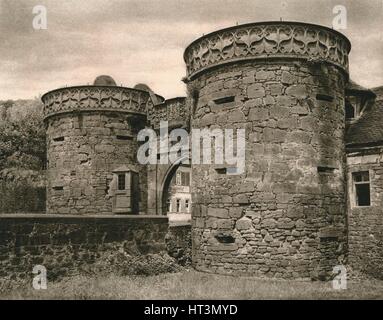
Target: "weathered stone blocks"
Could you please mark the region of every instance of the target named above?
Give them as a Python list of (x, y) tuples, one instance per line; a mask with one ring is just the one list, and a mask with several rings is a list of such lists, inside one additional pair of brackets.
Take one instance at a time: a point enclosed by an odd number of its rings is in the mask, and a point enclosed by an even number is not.
[[(48, 278), (63, 276), (76, 272), (81, 268), (86, 267), (95, 262), (102, 252), (108, 251), (114, 253), (119, 250), (127, 249), (138, 254), (157, 253), (166, 250), (165, 237), (168, 231), (168, 218), (159, 216), (108, 216), (34, 215), (30, 214), (18, 215), (0, 215), (0, 277), (32, 276), (33, 267), (37, 264), (44, 265), (47, 269)], [(181, 232), (181, 247), (185, 248), (185, 260), (190, 259), (187, 252), (188, 248), (187, 241), (188, 233), (187, 229)], [(179, 246), (177, 240), (174, 246)]]

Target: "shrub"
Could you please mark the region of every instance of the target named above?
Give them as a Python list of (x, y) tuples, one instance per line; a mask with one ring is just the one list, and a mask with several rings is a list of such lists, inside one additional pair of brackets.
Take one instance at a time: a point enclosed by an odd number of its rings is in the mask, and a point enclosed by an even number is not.
[(140, 275), (147, 276), (156, 275), (164, 273), (180, 272), (183, 268), (177, 264), (176, 260), (171, 257), (165, 252), (153, 254), (131, 254), (121, 250), (116, 252), (104, 252), (97, 261), (86, 269), (82, 269), (82, 272), (97, 274), (112, 274), (121, 276)]

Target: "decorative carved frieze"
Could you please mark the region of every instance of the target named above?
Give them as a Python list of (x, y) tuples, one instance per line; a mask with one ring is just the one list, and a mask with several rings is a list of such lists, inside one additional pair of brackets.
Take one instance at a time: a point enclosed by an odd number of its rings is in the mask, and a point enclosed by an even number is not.
[(154, 128), (159, 128), (160, 124), (160, 121), (168, 121), (170, 125), (170, 123), (178, 122), (181, 123), (181, 122), (186, 124), (188, 121), (189, 113), (186, 106), (186, 102), (184, 97), (178, 97), (180, 98), (175, 98), (164, 101), (162, 104), (156, 105), (150, 113), (149, 118)]
[(70, 87), (56, 90), (49, 92), (42, 97), (44, 104), (44, 117), (46, 118), (55, 114), (68, 112), (92, 110), (118, 111), (146, 115), (147, 105), (152, 103), (148, 93), (143, 91), (122, 87), (111, 87), (89, 86), (81, 86), (77, 87)]
[(238, 26), (214, 32), (198, 39), (188, 46), (185, 52), (184, 57), (187, 67), (187, 73), (189, 80), (202, 71), (215, 66), (236, 61), (257, 59), (284, 58), (303, 58), (312, 61), (325, 61), (333, 64), (348, 72), (348, 54), (351, 48), (351, 44), (345, 36), (338, 32), (323, 26), (291, 22), (271, 22), (267, 23), (257, 23)]

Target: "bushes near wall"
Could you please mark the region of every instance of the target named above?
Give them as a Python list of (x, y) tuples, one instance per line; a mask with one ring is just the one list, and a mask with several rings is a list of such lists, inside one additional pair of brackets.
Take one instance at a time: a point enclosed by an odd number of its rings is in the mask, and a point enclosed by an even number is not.
[(0, 213), (30, 213), (45, 212), (46, 193), (45, 182), (45, 175), (44, 171), (25, 170), (17, 169), (6, 169), (0, 172)]
[(178, 263), (183, 266), (190, 266), (191, 264), (192, 249), (191, 228), (191, 224), (184, 224), (180, 225), (169, 225), (168, 232), (165, 239), (166, 241), (166, 248), (168, 253), (171, 257), (175, 258)]

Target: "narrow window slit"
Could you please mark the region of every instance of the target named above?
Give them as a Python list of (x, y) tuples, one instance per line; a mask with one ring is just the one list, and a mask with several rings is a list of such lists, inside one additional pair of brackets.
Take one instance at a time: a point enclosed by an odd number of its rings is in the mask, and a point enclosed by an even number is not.
[(118, 135), (115, 137), (119, 140), (123, 140), (127, 141), (128, 140), (132, 140), (134, 139), (130, 136), (122, 135)]
[(53, 138), (53, 141), (57, 142), (61, 142), (64, 141), (65, 138), (62, 136), (63, 137), (59, 137)]
[(322, 166), (318, 166), (317, 169), (318, 173), (334, 173), (334, 172), (336, 168), (332, 167)]
[(215, 234), (215, 238), (219, 241), (218, 242), (226, 244), (235, 243), (235, 239), (232, 235), (225, 233), (220, 233), (216, 235)]
[(229, 102), (234, 102), (235, 98), (234, 96), (229, 96), (227, 97), (219, 98), (214, 100), (214, 103), (218, 105), (220, 104), (231, 103)]
[(53, 190), (57, 191), (61, 191), (65, 188), (62, 186), (55, 186), (54, 185)]
[(227, 168), (217, 168), (215, 169), (218, 174), (226, 174), (227, 172)]
[(334, 100), (334, 97), (329, 95), (323, 94), (317, 94), (316, 97), (317, 100), (319, 100), (331, 102)]

